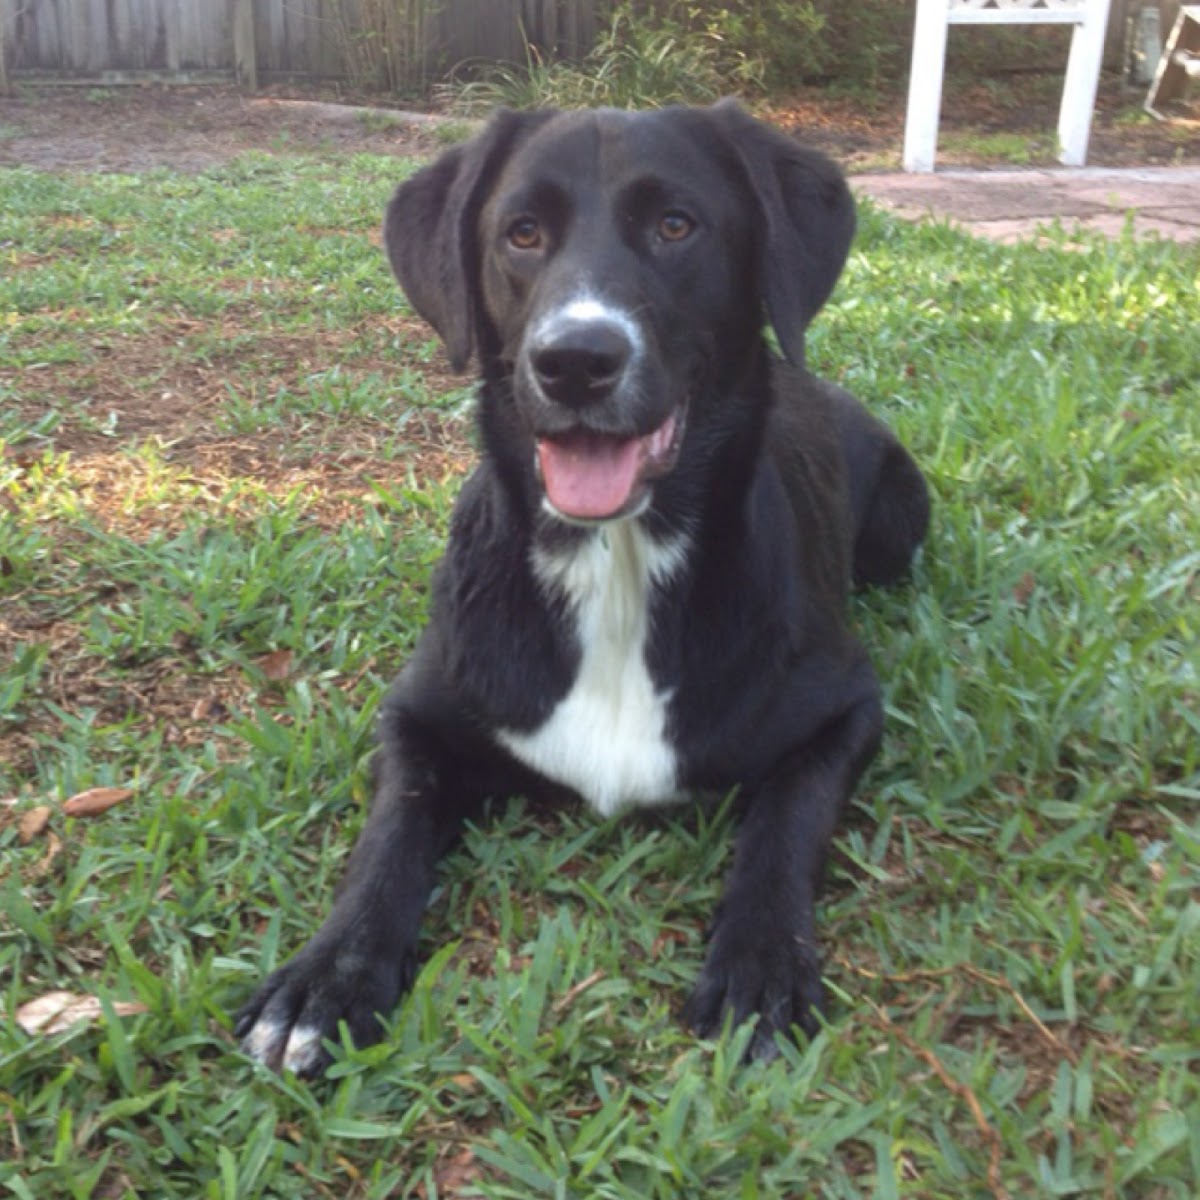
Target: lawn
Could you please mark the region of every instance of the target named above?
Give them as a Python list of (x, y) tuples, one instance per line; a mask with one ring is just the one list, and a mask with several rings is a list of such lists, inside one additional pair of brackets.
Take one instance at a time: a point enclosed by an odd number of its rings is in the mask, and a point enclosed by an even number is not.
[[(740, 1065), (747, 1030), (699, 1045), (678, 1024), (730, 852), (726, 809), (599, 822), (584, 812), (502, 804), (446, 863), (426, 926), (425, 967), (381, 1046), (339, 1054), (329, 1079), (312, 1084), (257, 1069), (230, 1039), (231, 1016), (261, 976), (316, 929), (364, 813), (373, 708), (419, 628), (450, 505), (470, 460), (470, 394), (389, 281), (376, 233), (386, 195), (406, 165), (382, 156), (249, 154), (200, 175), (0, 173), (0, 1091), (0, 1182), (16, 1197), (484, 1197), (1188, 1197), (1200, 1172), (1200, 678), (1200, 249), (1048, 232), (1041, 246), (1001, 247), (868, 211), (844, 280), (811, 335), (811, 362), (861, 395), (901, 433), (929, 474), (937, 503), (931, 537), (909, 585), (854, 598), (854, 617), (886, 683), (889, 735), (841, 833), (822, 910), (831, 1022), (816, 1040), (767, 1065)], [(58, 990), (97, 1001), (92, 1019), (30, 1033), (28, 1005)]]

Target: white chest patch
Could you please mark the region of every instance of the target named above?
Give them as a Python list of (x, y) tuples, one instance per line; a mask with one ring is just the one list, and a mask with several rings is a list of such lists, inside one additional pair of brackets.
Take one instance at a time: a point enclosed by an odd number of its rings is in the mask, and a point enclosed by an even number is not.
[(574, 789), (604, 817), (632, 805), (650, 805), (675, 799), (678, 787), (676, 754), (666, 735), (668, 694), (656, 688), (646, 667), (645, 652), (649, 625), (648, 610), (654, 583), (669, 578), (684, 561), (684, 539), (662, 544), (651, 540), (634, 520), (596, 531), (577, 547), (558, 556), (537, 550), (533, 564), (539, 583), (574, 616), (582, 656), (573, 685), (548, 718), (533, 732), (497, 731), (497, 740), (516, 758), (545, 777)]

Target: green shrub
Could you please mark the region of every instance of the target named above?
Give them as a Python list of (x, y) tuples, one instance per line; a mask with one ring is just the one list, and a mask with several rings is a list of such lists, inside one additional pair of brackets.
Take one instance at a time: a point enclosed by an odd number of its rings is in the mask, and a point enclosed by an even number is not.
[(521, 108), (548, 106), (567, 108), (600, 105), (623, 108), (641, 108), (679, 102), (703, 103), (716, 99), (730, 88), (723, 81), (718, 42), (705, 30), (687, 22), (686, 5), (668, 4), (663, 12), (637, 16), (631, 3), (617, 4), (594, 47), (579, 64), (549, 60), (527, 42), (524, 65), (490, 65), (466, 84), (453, 82), (442, 89), (458, 110), (473, 114), (500, 104)]
[(608, 20), (591, 51), (578, 63), (553, 60), (528, 43), (524, 64), (473, 65), (474, 78), (453, 80), (438, 90), (459, 110), (474, 114), (500, 104), (521, 108), (602, 105), (625, 108), (655, 106), (678, 102), (704, 103), (731, 92), (749, 96), (781, 91), (818, 80), (845, 79), (874, 90), (886, 79), (898, 76), (907, 60), (911, 17), (909, 6), (870, 0), (757, 0), (739, 4), (714, 0), (660, 0), (647, 6), (623, 0), (611, 9)]
[(724, 80), (738, 90), (753, 91), (789, 87), (825, 69), (829, 62), (824, 35), (829, 17), (819, 10), (825, 6), (810, 0), (760, 0), (734, 5), (693, 0), (685, 5), (673, 5), (687, 8), (689, 28), (701, 31), (716, 44), (718, 67)]

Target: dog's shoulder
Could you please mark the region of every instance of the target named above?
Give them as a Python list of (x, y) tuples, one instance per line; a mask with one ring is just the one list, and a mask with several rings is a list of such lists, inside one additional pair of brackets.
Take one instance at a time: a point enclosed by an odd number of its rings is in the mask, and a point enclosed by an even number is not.
[(807, 606), (841, 612), (848, 592), (849, 567), (853, 536), (853, 518), (848, 496), (847, 465), (837, 422), (838, 389), (800, 367), (778, 360), (772, 364), (771, 393), (763, 468), (777, 472), (789, 502), (776, 519), (786, 519), (798, 532), (796, 569), (805, 589)]

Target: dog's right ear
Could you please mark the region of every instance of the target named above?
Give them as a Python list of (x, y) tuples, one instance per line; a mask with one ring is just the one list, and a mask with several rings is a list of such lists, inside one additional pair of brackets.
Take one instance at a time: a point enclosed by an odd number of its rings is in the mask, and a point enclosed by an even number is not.
[(499, 108), (482, 132), (464, 144), (454, 147), (398, 187), (387, 208), (384, 225), (384, 240), (391, 267), (414, 309), (434, 327), (444, 343), (453, 369), (464, 370), (475, 348), (475, 307), (479, 270), (479, 250), (476, 233), (479, 212), (496, 177), (519, 138), (554, 114), (549, 112), (523, 113)]
[(856, 218), (854, 198), (840, 169), (822, 154), (799, 146), (792, 138), (751, 117), (736, 101), (724, 100), (707, 110), (737, 155), (761, 211), (763, 232), (760, 238), (760, 276), (768, 315), (786, 359), (797, 365), (804, 363), (804, 335), (809, 323), (827, 300), (844, 266), (855, 230)]

